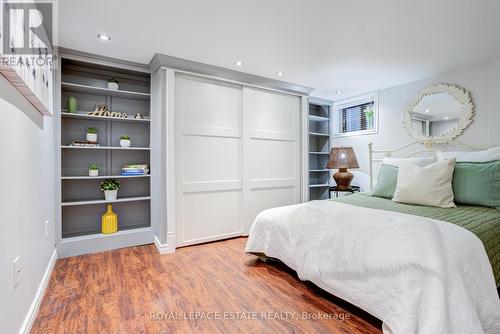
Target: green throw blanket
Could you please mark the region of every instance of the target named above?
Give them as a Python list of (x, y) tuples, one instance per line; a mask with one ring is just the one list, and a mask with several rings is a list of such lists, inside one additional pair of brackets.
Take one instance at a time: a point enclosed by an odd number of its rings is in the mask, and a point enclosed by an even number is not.
[(474, 233), (483, 243), (493, 269), (497, 286), (500, 287), (500, 209), (489, 208), (478, 206), (469, 206), (461, 205), (456, 208), (443, 208), (396, 203), (389, 199), (371, 196), (366, 193), (360, 193), (331, 200), (338, 202), (368, 208), (378, 209), (408, 214), (430, 218), (448, 222), (462, 227)]

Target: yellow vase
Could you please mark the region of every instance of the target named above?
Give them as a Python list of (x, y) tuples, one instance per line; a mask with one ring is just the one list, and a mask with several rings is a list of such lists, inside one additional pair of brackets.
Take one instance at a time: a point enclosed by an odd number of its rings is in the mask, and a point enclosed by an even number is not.
[(117, 232), (118, 228), (118, 218), (117, 214), (113, 212), (111, 204), (107, 204), (107, 211), (102, 216), (102, 233), (105, 234), (112, 234)]

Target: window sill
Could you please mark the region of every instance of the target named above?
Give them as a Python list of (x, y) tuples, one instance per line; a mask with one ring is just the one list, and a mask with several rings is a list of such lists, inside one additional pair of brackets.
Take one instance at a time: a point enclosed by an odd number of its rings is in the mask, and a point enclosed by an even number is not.
[(333, 134), (332, 137), (335, 138), (350, 137), (354, 136), (371, 135), (377, 134), (379, 133), (378, 129), (371, 129), (373, 130), (354, 131), (353, 132), (341, 133)]

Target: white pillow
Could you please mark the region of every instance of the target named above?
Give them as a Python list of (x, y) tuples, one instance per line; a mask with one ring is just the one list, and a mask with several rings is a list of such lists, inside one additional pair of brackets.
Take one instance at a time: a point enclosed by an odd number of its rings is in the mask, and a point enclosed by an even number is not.
[(433, 206), (445, 208), (456, 207), (453, 201), (454, 197), (452, 186), (452, 180), (454, 169), (455, 159), (438, 162), (422, 167), (413, 164), (403, 164), (398, 169), (398, 176), (396, 189), (394, 194), (393, 201), (403, 203)]
[(389, 158), (387, 157), (383, 159), (383, 164), (399, 167), (402, 165), (412, 164), (420, 166), (425, 166), (430, 164), (436, 161), (437, 160), (433, 157), (423, 157), (403, 158)]
[(438, 158), (438, 161), (454, 159), (458, 162), (487, 162), (496, 160), (500, 160), (500, 147), (496, 147), (490, 149), (478, 151), (470, 151), (472, 152), (460, 151), (447, 152), (441, 151), (435, 151)]

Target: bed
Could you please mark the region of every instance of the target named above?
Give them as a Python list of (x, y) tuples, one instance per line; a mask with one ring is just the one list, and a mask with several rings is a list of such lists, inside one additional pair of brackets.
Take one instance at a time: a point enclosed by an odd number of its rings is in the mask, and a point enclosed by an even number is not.
[(310, 281), (327, 291), (361, 308), (382, 320), (384, 334), (427, 333), (500, 333), (500, 301), (496, 290), (500, 283), (500, 210), (477, 206), (462, 206), (450, 209), (396, 203), (389, 199), (374, 197), (367, 193), (361, 193), (332, 200), (314, 201), (296, 205), (265, 210), (258, 215), (250, 231), (246, 251), (262, 258), (278, 259), (297, 272), (300, 279)]

